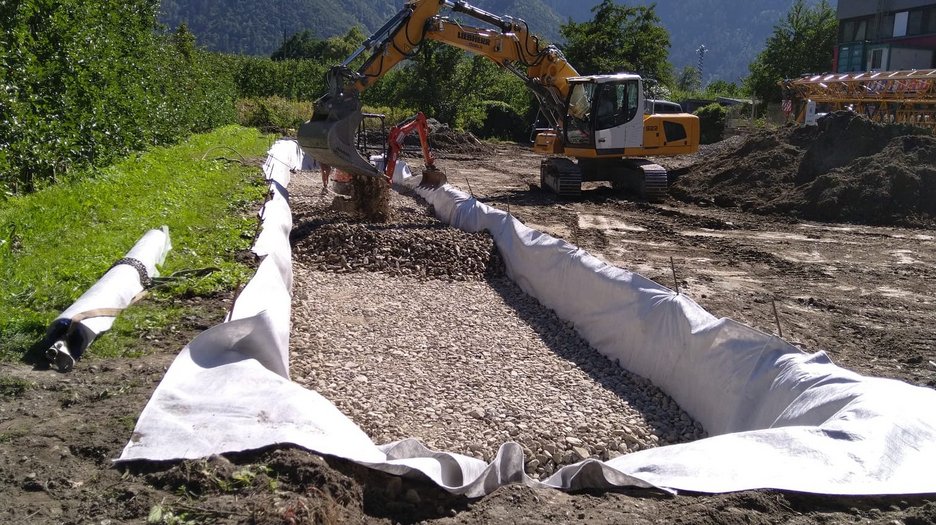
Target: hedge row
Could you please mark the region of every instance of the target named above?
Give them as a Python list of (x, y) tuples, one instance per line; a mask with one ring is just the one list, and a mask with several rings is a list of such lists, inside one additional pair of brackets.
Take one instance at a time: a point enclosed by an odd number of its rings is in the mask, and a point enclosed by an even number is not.
[(169, 36), (156, 31), (157, 0), (126, 0), (118, 3), (81, 0), (26, 0), (0, 3), (0, 116), (0, 186), (10, 194), (32, 190), (77, 167), (106, 164), (130, 152), (156, 144), (173, 142), (193, 131), (203, 131), (234, 120), (233, 100), (236, 95), (232, 75), (223, 62), (195, 49), (193, 37), (184, 30)]

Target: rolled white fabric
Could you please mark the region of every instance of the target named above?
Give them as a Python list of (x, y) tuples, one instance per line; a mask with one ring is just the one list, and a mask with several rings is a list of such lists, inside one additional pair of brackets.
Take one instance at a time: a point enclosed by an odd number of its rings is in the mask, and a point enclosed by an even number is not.
[(114, 322), (118, 311), (125, 309), (144, 288), (145, 283), (151, 278), (158, 276), (157, 265), (162, 263), (171, 247), (167, 226), (157, 229), (149, 230), (118, 263), (113, 266), (90, 288), (55, 319), (48, 329), (46, 339), (51, 351), (46, 355), (53, 359), (59, 355), (65, 360), (55, 362), (64, 371), (70, 368), (67, 359), (78, 360), (97, 336), (110, 329)]

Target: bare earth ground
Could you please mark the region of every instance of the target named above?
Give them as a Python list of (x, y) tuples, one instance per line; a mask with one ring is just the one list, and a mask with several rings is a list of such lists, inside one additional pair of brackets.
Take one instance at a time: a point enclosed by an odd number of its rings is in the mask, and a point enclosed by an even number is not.
[[(866, 497), (830, 497), (775, 491), (752, 491), (733, 494), (668, 496), (647, 491), (572, 494), (509, 485), (476, 502), (452, 497), (418, 480), (399, 480), (336, 460), (285, 447), (200, 461), (115, 467), (112, 463), (129, 438), (134, 422), (177, 351), (198, 332), (220, 321), (231, 297), (196, 300), (198, 314), (164, 332), (140, 334), (139, 347), (147, 356), (133, 359), (100, 359), (91, 354), (67, 375), (22, 364), (0, 364), (0, 523), (142, 523), (149, 517), (161, 523), (266, 523), (391, 522), (488, 523), (936, 523), (936, 496)], [(836, 363), (864, 374), (893, 378), (929, 388), (936, 387), (936, 343), (932, 329), (936, 315), (936, 234), (933, 230), (808, 222), (675, 201), (660, 205), (641, 204), (600, 185), (587, 187), (580, 202), (559, 201), (538, 188), (539, 157), (513, 145), (498, 145), (493, 156), (445, 155), (437, 162), (454, 183), (490, 205), (506, 209), (531, 226), (573, 242), (601, 258), (673, 287), (673, 270), (681, 290), (715, 315), (731, 317), (767, 332), (782, 330), (783, 337), (810, 351), (826, 350)], [(690, 164), (697, 159), (680, 159), (669, 167)]]

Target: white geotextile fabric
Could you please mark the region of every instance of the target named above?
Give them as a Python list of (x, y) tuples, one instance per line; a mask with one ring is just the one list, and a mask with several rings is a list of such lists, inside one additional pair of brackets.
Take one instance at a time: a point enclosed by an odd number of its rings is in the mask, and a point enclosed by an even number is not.
[[(140, 274), (133, 266), (122, 264), (112, 267), (90, 288), (56, 318), (55, 322), (70, 320), (77, 315), (93, 310), (104, 309), (122, 309), (127, 307), (135, 296), (143, 290)], [(149, 277), (159, 276), (156, 266), (162, 263), (171, 247), (168, 230), (165, 226), (161, 229), (152, 229), (142, 236), (124, 257), (139, 260), (145, 267)], [(101, 333), (110, 329), (117, 317), (111, 316), (99, 316), (81, 320), (78, 324), (90, 333), (92, 339)]]
[[(329, 401), (288, 381), (288, 345), (291, 272), (288, 268), (288, 213), (265, 211), (263, 230), (257, 243), (266, 258), (233, 307), (232, 320), (205, 331), (183, 349), (141, 415), (120, 460), (165, 460), (202, 457), (287, 442), (401, 475), (422, 474), (449, 491), (475, 497), (511, 482), (568, 489), (634, 486), (717, 492), (768, 487), (833, 494), (888, 494), (936, 492), (936, 479), (929, 474), (936, 463), (936, 392), (890, 380), (866, 378), (834, 366), (823, 354), (807, 355), (783, 341), (730, 320), (714, 318), (689, 299), (633, 273), (606, 264), (567, 243), (528, 228), (501, 211), (486, 206), (449, 186), (434, 191), (420, 190), (443, 220), (468, 231), (490, 230), (506, 263), (508, 273), (525, 291), (569, 321), (595, 348), (630, 370), (653, 380), (716, 437), (629, 454), (604, 463), (592, 459), (563, 468), (541, 484), (525, 475), (522, 449), (515, 443), (505, 443), (490, 464), (466, 456), (428, 450), (412, 438), (378, 447)], [(302, 166), (302, 154), (293, 142), (279, 141), (273, 148), (265, 170), (285, 203), (289, 168)], [(281, 206), (276, 195), (267, 205)]]

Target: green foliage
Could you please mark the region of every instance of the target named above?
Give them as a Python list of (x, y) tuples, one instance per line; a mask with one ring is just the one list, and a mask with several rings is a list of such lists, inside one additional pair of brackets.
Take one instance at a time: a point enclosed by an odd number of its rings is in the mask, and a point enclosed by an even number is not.
[(227, 56), (228, 66), (233, 72), (238, 98), (264, 98), (277, 96), (292, 100), (314, 101), (325, 92), (325, 77), (326, 65), (312, 60), (297, 60), (291, 59), (274, 61), (268, 58)]
[(561, 32), (567, 43), (564, 50), (567, 58), (581, 74), (594, 74), (630, 71), (667, 83), (671, 81), (671, 67), (668, 61), (669, 35), (657, 16), (654, 5), (647, 7), (630, 7), (616, 4), (611, 0), (604, 0), (592, 9), (593, 20), (581, 23), (570, 21), (561, 27)]
[(317, 55), (319, 46), (321, 41), (315, 38), (312, 32), (307, 29), (301, 32), (293, 34), (289, 39), (285, 40), (277, 50), (272, 53), (271, 58), (274, 60), (297, 59), (310, 59)]
[(274, 60), (299, 59), (308, 59), (317, 61), (325, 64), (340, 63), (362, 44), (366, 36), (358, 26), (354, 26), (341, 36), (336, 36), (323, 40), (317, 40), (310, 31), (306, 30), (295, 34), (285, 41), (270, 57)]
[(703, 144), (710, 144), (720, 141), (727, 123), (728, 110), (720, 104), (714, 103), (698, 109), (693, 113), (699, 117), (700, 131), (700, 142)]
[(478, 125), (467, 127), (473, 134), (487, 138), (494, 138), (519, 142), (529, 140), (531, 129), (526, 119), (507, 103), (499, 101), (486, 101), (480, 106), (484, 113), (483, 121)]
[(363, 102), (375, 106), (390, 106), (414, 109), (406, 113), (408, 117), (417, 110), (423, 111), (426, 115), (459, 129), (482, 129), (488, 114), (486, 107), (494, 100), (510, 106), (513, 112), (524, 117), (530, 115), (532, 102), (530, 93), (521, 80), (495, 64), (485, 57), (467, 54), (457, 48), (430, 41), (423, 44), (408, 63), (389, 72), (372, 87), (363, 93)]
[(746, 81), (748, 89), (760, 99), (769, 102), (776, 102), (780, 100), (781, 94), (778, 82), (787, 78), (794, 78), (806, 73), (829, 71), (837, 36), (837, 20), (835, 10), (824, 0), (814, 7), (809, 7), (804, 0), (796, 0), (784, 19), (775, 27), (772, 34), (767, 41), (765, 48), (749, 66), (751, 74)]
[[(269, 147), (269, 139), (253, 130), (226, 126), (206, 135), (195, 136), (185, 143), (171, 148), (159, 147), (141, 155), (134, 155), (109, 168), (74, 174), (65, 181), (38, 192), (10, 198), (0, 210), (0, 334), (0, 359), (16, 358), (42, 337), (48, 324), (89, 287), (149, 229), (167, 224), (174, 247), (160, 271), (165, 275), (181, 269), (219, 267), (221, 271), (182, 282), (164, 294), (208, 294), (230, 289), (248, 279), (252, 270), (234, 260), (237, 253), (248, 248), (256, 225), (255, 208), (263, 193), (256, 167), (246, 168), (216, 158), (225, 151), (211, 154), (220, 144), (247, 156), (259, 156)], [(92, 348), (97, 355), (115, 355), (122, 351), (120, 345), (110, 346), (123, 333), (137, 333), (185, 314), (181, 309), (147, 307), (149, 299), (134, 306), (117, 319), (112, 336), (103, 338)]]
[(246, 126), (280, 131), (290, 129), (296, 129), (303, 122), (311, 118), (311, 104), (304, 102), (292, 101), (276, 96), (259, 99), (242, 99), (237, 102), (236, 107), (238, 124)]
[(704, 97), (709, 98), (725, 97), (732, 98), (744, 97), (743, 88), (733, 83), (722, 80), (716, 80), (707, 85), (704, 92)]
[(233, 83), (230, 75), (210, 54), (196, 50), (190, 33), (183, 27), (173, 36), (160, 36), (154, 31), (158, 2), (151, 0), (129, 0), (122, 2), (88, 2), (81, 0), (24, 0), (11, 5), (4, 4), (0, 35), (0, 60), (3, 64), (0, 97), (0, 187), (11, 195), (40, 188), (74, 169), (89, 166), (102, 166), (131, 151), (175, 141), (191, 132), (208, 129), (233, 120)]
[(676, 78), (676, 86), (679, 90), (687, 92), (694, 92), (699, 90), (701, 86), (701, 81), (698, 68), (693, 66), (685, 66), (679, 73)]

